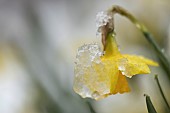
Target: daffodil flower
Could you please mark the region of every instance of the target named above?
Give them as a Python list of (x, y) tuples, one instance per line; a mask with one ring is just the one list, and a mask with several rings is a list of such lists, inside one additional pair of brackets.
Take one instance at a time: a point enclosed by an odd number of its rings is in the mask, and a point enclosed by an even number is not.
[[(110, 10), (106, 12), (99, 12), (96, 17), (97, 34), (100, 34), (102, 39), (103, 48), (104, 52), (101, 51), (99, 45), (95, 43), (93, 44), (88, 44), (81, 46), (78, 50), (76, 58), (75, 67), (75, 72), (74, 85), (73, 87), (74, 91), (84, 98), (88, 97), (94, 99), (98, 100), (99, 99), (104, 98), (110, 95), (119, 93), (121, 94), (126, 92), (130, 92), (130, 89), (127, 82), (126, 77), (130, 78), (138, 74), (146, 74), (150, 73), (150, 69), (149, 69), (148, 65), (153, 66), (158, 66), (158, 63), (155, 62), (149, 59), (145, 58), (141, 56), (131, 55), (121, 54), (119, 50), (115, 39), (114, 28), (113, 16), (115, 12), (118, 12), (123, 15), (128, 13), (126, 11), (121, 8), (117, 6), (115, 6)], [(135, 22), (140, 29), (143, 28), (136, 23)], [(133, 17), (130, 15), (126, 17)], [(131, 19), (134, 20), (134, 18)]]
[(138, 74), (146, 74), (150, 73), (150, 69), (149, 69), (148, 65), (153, 66), (158, 66), (158, 63), (155, 62), (149, 59), (145, 58), (141, 56), (131, 55), (125, 54), (121, 54), (119, 50), (116, 42), (114, 33), (110, 32), (107, 36), (106, 42), (105, 49), (104, 53), (101, 51), (99, 45), (95, 43), (93, 44), (89, 44), (81, 46), (78, 50), (76, 58), (75, 69), (74, 88), (73, 86), (74, 91), (84, 98), (88, 97), (94, 99), (98, 100), (99, 99), (104, 98), (110, 95), (119, 93), (121, 94), (126, 92), (130, 92), (130, 89), (127, 82), (126, 77), (130, 78)]

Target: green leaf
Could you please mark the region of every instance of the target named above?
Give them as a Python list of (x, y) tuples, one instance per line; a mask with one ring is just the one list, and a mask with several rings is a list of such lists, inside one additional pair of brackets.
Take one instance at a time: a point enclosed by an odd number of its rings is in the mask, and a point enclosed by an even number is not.
[(151, 101), (149, 96), (146, 94), (143, 95), (146, 96), (146, 101), (148, 112), (149, 113), (157, 113)]
[(164, 100), (165, 104), (166, 104), (169, 111), (170, 111), (170, 107), (166, 98), (161, 87), (158, 77), (158, 75), (155, 75), (155, 79), (159, 89), (162, 97)]

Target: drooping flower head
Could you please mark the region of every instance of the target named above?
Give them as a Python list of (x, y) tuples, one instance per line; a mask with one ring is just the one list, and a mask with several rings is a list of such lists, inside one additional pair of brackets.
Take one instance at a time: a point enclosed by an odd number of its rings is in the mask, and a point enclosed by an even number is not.
[[(140, 74), (146, 74), (150, 73), (150, 69), (149, 69), (148, 65), (154, 66), (158, 66), (159, 65), (155, 62), (149, 59), (145, 58), (141, 56), (131, 55), (121, 54), (119, 50), (115, 39), (115, 35), (113, 31), (108, 31), (107, 33), (107, 37), (105, 37), (104, 48), (104, 52), (102, 51), (97, 43), (91, 44), (87, 44), (82, 46), (78, 49), (76, 57), (75, 72), (74, 85), (73, 87), (74, 91), (84, 98), (88, 97), (91, 98), (98, 100), (99, 99), (104, 98), (110, 95), (120, 93), (120, 94), (131, 91), (130, 90), (126, 77), (130, 78), (135, 75)], [(106, 21), (110, 21), (110, 18), (106, 18), (104, 15), (105, 20), (101, 21), (98, 21), (103, 25), (99, 26), (99, 31), (104, 29), (103, 28), (108, 24), (104, 22)]]

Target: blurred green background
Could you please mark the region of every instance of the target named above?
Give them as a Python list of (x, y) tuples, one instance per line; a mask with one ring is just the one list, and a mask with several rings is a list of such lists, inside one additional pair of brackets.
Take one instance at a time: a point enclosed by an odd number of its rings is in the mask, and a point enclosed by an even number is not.
[[(149, 94), (156, 109), (160, 113), (166, 112), (166, 107), (159, 91), (153, 75), (158, 73), (160, 82), (169, 103), (170, 101), (170, 92), (169, 88), (170, 84), (164, 70), (160, 67), (151, 67), (152, 72), (150, 75), (136, 76), (129, 80), (130, 85), (132, 92), (125, 94), (117, 94), (101, 100), (95, 101), (88, 99), (83, 99), (76, 94), (73, 90), (74, 64), (77, 48), (85, 43), (97, 42), (101, 43), (99, 38), (96, 38), (95, 17), (98, 11), (106, 10), (114, 4), (119, 5), (130, 11), (137, 19), (146, 25), (153, 34), (167, 56), (169, 59), (170, 53), (170, 0), (88, 0), (0, 0), (0, 113), (90, 113), (91, 104), (97, 113), (147, 113), (146, 103), (143, 94), (145, 93)], [(122, 53), (127, 53), (141, 55), (157, 61), (157, 56), (149, 44), (138, 30), (126, 19), (116, 15), (116, 26), (117, 40)]]

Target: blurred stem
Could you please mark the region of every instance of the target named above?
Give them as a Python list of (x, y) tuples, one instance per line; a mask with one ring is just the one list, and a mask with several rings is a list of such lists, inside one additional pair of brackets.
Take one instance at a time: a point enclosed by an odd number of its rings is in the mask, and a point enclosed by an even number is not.
[(158, 79), (158, 75), (155, 75), (155, 79), (157, 83), (161, 94), (163, 98), (165, 103), (166, 103), (167, 106), (169, 111), (170, 111), (170, 107), (166, 99), (162, 89)]
[(91, 99), (85, 98), (87, 99), (83, 99), (84, 101), (87, 105), (91, 113), (97, 113), (94, 108), (92, 104), (92, 103)]
[(91, 103), (88, 101), (86, 102), (91, 112), (92, 113), (96, 113), (96, 112), (93, 107)]
[[(127, 18), (140, 30), (151, 45), (153, 47), (157, 54), (168, 76), (168, 77), (170, 81), (170, 63), (163, 52), (162, 52), (160, 47), (153, 36), (144, 25), (139, 22), (135, 17), (126, 10), (119, 6), (115, 5), (110, 9), (107, 11), (113, 14), (113, 15), (117, 13), (121, 15), (126, 17)], [(114, 31), (114, 25), (113, 23), (113, 27), (112, 31)]]

